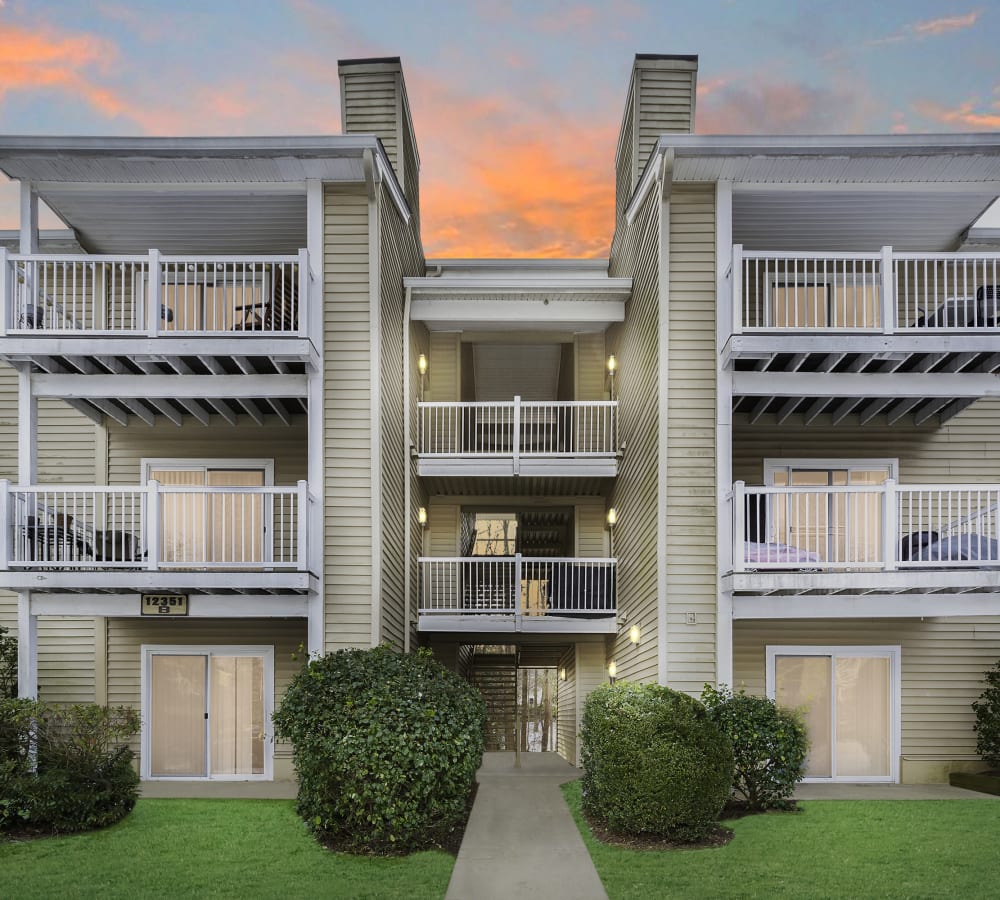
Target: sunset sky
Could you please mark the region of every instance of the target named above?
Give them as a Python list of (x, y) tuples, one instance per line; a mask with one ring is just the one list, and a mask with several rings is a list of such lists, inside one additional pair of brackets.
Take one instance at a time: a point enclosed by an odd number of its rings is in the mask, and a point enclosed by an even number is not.
[[(698, 133), (831, 133), (1000, 131), (1000, 5), (984, 0), (978, 3), (739, 0), (615, 0), (591, 3), (502, 0), (381, 2), (377, 0), (119, 0), (0, 0), (0, 132), (7, 134), (204, 135), (330, 134), (340, 132), (338, 58), (401, 56), (421, 154), (423, 237), (427, 256), (606, 256), (611, 233), (614, 145), (635, 52), (699, 54)], [(16, 190), (0, 184), (0, 227), (17, 227)]]

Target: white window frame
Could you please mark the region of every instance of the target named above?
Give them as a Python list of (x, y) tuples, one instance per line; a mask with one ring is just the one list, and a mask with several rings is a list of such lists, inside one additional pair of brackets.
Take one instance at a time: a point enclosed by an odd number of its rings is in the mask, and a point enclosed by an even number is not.
[[(902, 707), (901, 670), (901, 645), (766, 645), (766, 696), (773, 700), (776, 696), (776, 657), (781, 656), (830, 656), (831, 668), (836, 657), (888, 658), (889, 662), (890, 719), (889, 776), (853, 776), (807, 777), (802, 780), (807, 783), (898, 783), (901, 752), (901, 711)], [(836, 685), (834, 681), (831, 702), (831, 771), (836, 773)]]
[[(274, 710), (274, 645), (209, 645), (141, 644), (140, 692), (141, 698), (140, 779), (148, 781), (273, 781), (274, 729), (272, 718)], [(210, 742), (206, 740), (206, 776), (154, 776), (150, 775), (151, 753), (151, 672), (152, 658), (157, 655), (182, 655), (197, 656), (264, 657), (264, 721), (266, 730), (264, 744), (264, 774), (212, 775), (210, 771)], [(211, 720), (211, 690), (206, 689), (207, 716), (205, 727), (207, 731)]]
[(899, 458), (841, 458), (833, 457), (811, 458), (777, 458), (764, 458), (764, 486), (774, 486), (774, 476), (777, 471), (793, 469), (830, 472), (834, 470), (870, 470), (884, 468), (888, 470), (887, 479), (898, 481)]

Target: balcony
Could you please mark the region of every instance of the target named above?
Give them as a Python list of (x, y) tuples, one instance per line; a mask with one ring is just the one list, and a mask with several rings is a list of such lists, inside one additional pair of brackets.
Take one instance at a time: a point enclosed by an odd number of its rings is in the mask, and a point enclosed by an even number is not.
[(735, 411), (747, 413), (754, 420), (769, 412), (782, 421), (794, 413), (804, 414), (807, 423), (826, 412), (837, 422), (853, 411), (864, 424), (883, 414), (891, 424), (911, 414), (916, 425), (936, 415), (945, 421), (980, 396), (996, 391), (995, 373), (1000, 371), (997, 337), (1000, 332), (1000, 253), (902, 253), (886, 247), (875, 253), (799, 253), (746, 251), (736, 244), (730, 274), (732, 311), (731, 334), (723, 349), (723, 364), (733, 372)]
[(417, 451), (421, 476), (551, 477), (613, 477), (617, 475), (617, 401), (525, 401), (516, 396), (512, 402), (423, 402), (419, 404), (419, 434)]
[(421, 590), (419, 627), (421, 631), (494, 633), (511, 632), (567, 634), (572, 633), (614, 633), (616, 626), (616, 560), (608, 558), (533, 558), (518, 554), (511, 557), (420, 558)]
[[(262, 256), (166, 256), (153, 249), (146, 255), (78, 255), (12, 254), (0, 247), (0, 358), (33, 375), (35, 395), (63, 397), (97, 420), (104, 414), (124, 425), (132, 415), (150, 423), (160, 414), (179, 424), (182, 415), (192, 415), (204, 424), (213, 413), (232, 421), (242, 412), (262, 423), (264, 414), (274, 413), (287, 422), (292, 415), (305, 413), (305, 371), (318, 363), (308, 333), (309, 268), (307, 254)], [(177, 376), (187, 377), (185, 387), (178, 387)]]
[(799, 487), (756, 487), (737, 482), (729, 499), (733, 528), (731, 572), (724, 574), (723, 584), (736, 594), (736, 617), (756, 617), (768, 611), (783, 616), (823, 617), (829, 615), (1000, 615), (1000, 485), (982, 484), (899, 485), (890, 480), (878, 485)]
[(299, 593), (309, 589), (306, 528), (310, 499), (305, 481), (294, 486), (230, 487), (167, 485), (152, 481), (140, 486), (18, 486), (0, 480), (0, 584), (14, 590), (113, 593), (171, 589), (194, 593), (228, 594)]

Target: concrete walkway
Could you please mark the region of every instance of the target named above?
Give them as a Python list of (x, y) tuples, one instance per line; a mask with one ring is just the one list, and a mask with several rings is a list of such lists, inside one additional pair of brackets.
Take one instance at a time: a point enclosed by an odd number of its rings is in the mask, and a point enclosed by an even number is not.
[(607, 900), (607, 896), (558, 786), (579, 777), (581, 773), (554, 753), (522, 753), (522, 768), (514, 768), (514, 753), (487, 753), (477, 776), (479, 788), (446, 896), (446, 900), (510, 900), (525, 898), (553, 900)]
[(795, 800), (937, 800), (946, 799), (983, 800), (999, 800), (997, 796), (956, 787), (946, 784), (888, 784), (866, 783), (851, 784), (847, 783), (809, 783), (798, 785), (794, 795)]

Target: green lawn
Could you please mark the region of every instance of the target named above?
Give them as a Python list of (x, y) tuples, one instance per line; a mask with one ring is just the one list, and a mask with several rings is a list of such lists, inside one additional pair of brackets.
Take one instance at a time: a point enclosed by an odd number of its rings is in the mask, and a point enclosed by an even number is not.
[(85, 898), (229, 897), (252, 898), (324, 897), (347, 898), (443, 898), (455, 860), (444, 852), (426, 852), (399, 859), (369, 859), (330, 853), (315, 842), (295, 813), (293, 801), (239, 800), (166, 800), (142, 799), (127, 820), (101, 832), (16, 843), (0, 842), (0, 898)]
[(754, 816), (726, 823), (736, 833), (730, 844), (716, 849), (654, 852), (619, 849), (595, 841), (580, 814), (580, 785), (575, 783), (563, 787), (592, 857), (611, 900), (639, 898), (775, 898), (994, 898), (1000, 895), (1000, 802), (953, 800), (931, 801), (803, 801), (801, 813)]

